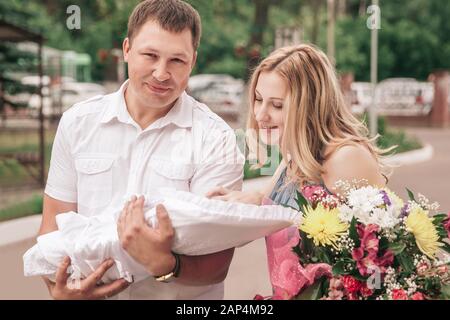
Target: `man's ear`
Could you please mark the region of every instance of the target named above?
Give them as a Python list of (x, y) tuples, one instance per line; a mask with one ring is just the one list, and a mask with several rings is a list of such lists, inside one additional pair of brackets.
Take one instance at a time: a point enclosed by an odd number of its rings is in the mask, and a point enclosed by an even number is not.
[(128, 37), (126, 37), (123, 42), (123, 53), (124, 61), (127, 62), (128, 62), (129, 53), (131, 46), (131, 45), (130, 41)]
[(194, 69), (196, 62), (198, 54), (197, 51), (195, 51), (193, 57), (191, 69), (191, 71)]

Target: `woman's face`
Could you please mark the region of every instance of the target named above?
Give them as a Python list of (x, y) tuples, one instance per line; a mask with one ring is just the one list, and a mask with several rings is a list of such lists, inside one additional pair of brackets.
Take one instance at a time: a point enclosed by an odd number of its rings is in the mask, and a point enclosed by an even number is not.
[(284, 126), (284, 122), (283, 111), (285, 98), (287, 94), (287, 87), (284, 79), (278, 74), (278, 73), (271, 71), (273, 72), (260, 72), (255, 90), (255, 100), (253, 110), (259, 128), (261, 141), (268, 145), (279, 144), (281, 140)]

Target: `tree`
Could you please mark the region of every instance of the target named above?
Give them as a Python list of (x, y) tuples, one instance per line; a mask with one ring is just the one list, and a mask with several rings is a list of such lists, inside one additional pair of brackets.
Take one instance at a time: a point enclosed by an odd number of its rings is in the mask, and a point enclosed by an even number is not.
[[(18, 50), (14, 43), (2, 42), (0, 44), (0, 113), (6, 104), (14, 108), (23, 107), (27, 106), (25, 105), (7, 98), (8, 95), (12, 96), (24, 92), (28, 92), (33, 89), (36, 89), (28, 86), (22, 85), (15, 75), (16, 74), (35, 70), (36, 62), (36, 56), (32, 54)], [(0, 2), (0, 19), (18, 26), (22, 26), (21, 21), (25, 21), (33, 16), (33, 12), (21, 9), (20, 11), (17, 0), (10, 2)]]

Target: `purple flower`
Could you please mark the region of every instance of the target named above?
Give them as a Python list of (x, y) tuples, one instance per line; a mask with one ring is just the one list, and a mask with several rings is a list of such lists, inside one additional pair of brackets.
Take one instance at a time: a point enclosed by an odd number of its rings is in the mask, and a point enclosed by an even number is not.
[(409, 214), (409, 210), (410, 210), (408, 202), (407, 204), (405, 204), (401, 210), (400, 217), (401, 218), (407, 217)]
[(392, 204), (390, 199), (386, 191), (385, 190), (381, 190), (382, 197), (384, 202), (387, 206), (391, 206), (391, 204)]
[(450, 210), (448, 213), (448, 216), (446, 220), (444, 220), (444, 227), (447, 232), (447, 235), (450, 240)]

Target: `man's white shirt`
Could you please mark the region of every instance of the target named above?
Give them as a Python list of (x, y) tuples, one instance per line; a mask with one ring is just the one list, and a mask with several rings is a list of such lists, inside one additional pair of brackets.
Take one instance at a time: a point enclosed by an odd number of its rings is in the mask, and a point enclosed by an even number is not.
[[(124, 96), (128, 81), (116, 92), (108, 95), (95, 97), (75, 105), (62, 115), (53, 146), (49, 172), (45, 193), (54, 199), (78, 204), (78, 213), (89, 216), (98, 214), (109, 205), (120, 205), (126, 197), (135, 194), (145, 194), (158, 187), (169, 187), (202, 195), (214, 187), (219, 185), (236, 190), (242, 189), (244, 159), (237, 145), (234, 132), (226, 123), (206, 106), (198, 102), (184, 92), (166, 116), (156, 121), (144, 130), (129, 116)], [(175, 283), (160, 283), (150, 278), (132, 285), (120, 295), (121, 298), (140, 299), (223, 299), (223, 284), (199, 287), (182, 285)]]

